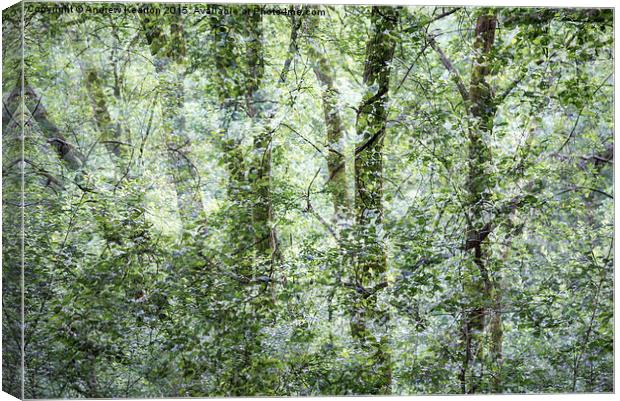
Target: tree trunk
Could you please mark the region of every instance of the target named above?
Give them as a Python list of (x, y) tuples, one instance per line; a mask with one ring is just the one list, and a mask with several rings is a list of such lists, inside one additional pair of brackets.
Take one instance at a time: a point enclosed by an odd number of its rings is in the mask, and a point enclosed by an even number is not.
[(322, 106), (326, 130), (327, 148), (328, 154), (327, 159), (328, 175), (327, 188), (331, 195), (334, 209), (334, 219), (339, 226), (350, 217), (350, 207), (344, 151), (344, 130), (337, 104), (337, 90), (333, 82), (334, 72), (328, 59), (325, 50), (321, 48), (320, 42), (312, 37), (318, 32), (320, 17), (310, 17), (308, 23), (309, 27), (308, 34), (310, 38), (309, 49), (309, 55), (312, 62), (312, 67), (316, 77), (321, 86)]
[(245, 277), (250, 277), (253, 273), (253, 247), (248, 245), (254, 243), (254, 236), (252, 230), (247, 229), (252, 225), (252, 192), (248, 178), (248, 170), (250, 163), (249, 157), (245, 154), (242, 142), (243, 133), (237, 132), (233, 123), (243, 119), (244, 91), (244, 74), (239, 72), (239, 66), (243, 64), (241, 45), (235, 39), (242, 29), (242, 25), (246, 22), (245, 18), (241, 21), (234, 15), (211, 17), (211, 49), (215, 64), (215, 70), (211, 73), (220, 106), (220, 125), (216, 145), (220, 148), (224, 165), (228, 173), (227, 190), (227, 196), (230, 203), (229, 210), (231, 217), (227, 225), (228, 238), (232, 248), (231, 255), (235, 273)]
[[(335, 73), (328, 59), (328, 55), (317, 36), (319, 32), (320, 17), (312, 16), (307, 19), (307, 35), (309, 39), (308, 53), (314, 73), (321, 88), (321, 97), (326, 135), (327, 165), (328, 176), (326, 188), (331, 195), (334, 212), (332, 221), (337, 225), (338, 238), (342, 240), (342, 234), (351, 220), (352, 215), (345, 154), (345, 136), (344, 129), (337, 103), (338, 99), (338, 92), (334, 84)], [(341, 256), (336, 259), (331, 270), (334, 277), (341, 277), (342, 273), (350, 269), (350, 262), (347, 256), (347, 248), (341, 240), (338, 245)], [(330, 325), (329, 338), (329, 343), (333, 344), (334, 340), (333, 331), (333, 312), (334, 308), (333, 301), (338, 286), (334, 285), (329, 291), (327, 298), (328, 304), (328, 321)]]
[[(499, 285), (495, 280), (495, 276), (486, 264), (487, 255), (486, 242), (489, 230), (485, 217), (485, 206), (491, 185), (491, 177), (487, 167), (491, 160), (490, 151), (484, 139), (491, 135), (496, 108), (490, 87), (486, 80), (490, 72), (491, 51), (494, 43), (497, 20), (495, 16), (487, 14), (478, 17), (476, 25), (474, 46), (475, 58), (469, 93), (469, 112), (471, 117), (468, 129), (468, 171), (467, 187), (469, 208), (467, 217), (466, 250), (473, 253), (473, 269), (468, 269), (464, 282), (464, 290), (469, 303), (463, 314), (462, 339), (464, 354), (460, 377), (463, 393), (473, 393), (481, 390), (483, 372), (488, 367), (491, 378), (487, 389), (495, 393), (501, 391), (501, 352), (502, 332)], [(489, 366), (484, 366), (487, 361)]]
[(204, 225), (206, 220), (201, 191), (199, 175), (189, 156), (191, 142), (186, 132), (185, 119), (183, 110), (185, 101), (184, 88), (185, 62), (185, 41), (183, 33), (182, 21), (180, 15), (170, 15), (170, 28), (168, 38), (158, 24), (163, 20), (157, 17), (143, 16), (141, 21), (154, 61), (160, 83), (160, 89), (162, 97), (162, 110), (163, 128), (167, 136), (166, 143), (170, 172), (176, 193), (179, 213), (184, 229), (191, 230), (196, 223)]
[(355, 180), (356, 250), (353, 283), (356, 290), (353, 296), (351, 330), (353, 336), (363, 348), (372, 355), (371, 372), (362, 372), (370, 387), (369, 391), (375, 394), (388, 394), (391, 390), (391, 360), (388, 347), (388, 312), (376, 304), (379, 291), (387, 286), (385, 274), (387, 269), (385, 245), (382, 232), (383, 214), (382, 198), (383, 194), (383, 142), (386, 129), (388, 92), (391, 64), (395, 48), (395, 33), (397, 25), (398, 9), (394, 7), (383, 7), (373, 6), (371, 16), (372, 33), (367, 45), (363, 82), (367, 88), (358, 110), (356, 126), (357, 133), (360, 138), (355, 151)]
[(253, 120), (257, 132), (254, 137), (253, 148), (254, 156), (250, 167), (249, 178), (253, 193), (253, 223), (254, 241), (259, 258), (272, 264), (278, 253), (278, 242), (275, 229), (272, 225), (273, 212), (271, 192), (271, 151), (272, 133), (265, 119), (266, 100), (262, 91), (260, 90), (264, 74), (263, 43), (262, 14), (256, 12), (249, 15), (245, 26), (247, 35), (249, 39), (246, 49), (247, 68), (245, 95), (247, 115)]
[[(271, 145), (272, 133), (269, 129), (263, 85), (264, 69), (262, 14), (254, 11), (238, 21), (234, 15), (211, 19), (211, 27), (213, 34), (213, 53), (216, 68), (214, 78), (220, 104), (221, 121), (219, 145), (223, 153), (223, 160), (228, 173), (228, 197), (231, 204), (230, 211), (234, 215), (229, 224), (235, 273), (239, 275), (239, 282), (233, 284), (240, 297), (250, 299), (243, 302), (248, 306), (227, 319), (237, 320), (239, 337), (243, 338), (241, 358), (233, 362), (231, 375), (221, 380), (227, 384), (230, 395), (250, 395), (267, 394), (271, 390), (272, 378), (264, 375), (261, 367), (264, 362), (263, 349), (264, 336), (257, 328), (268, 322), (273, 310), (273, 297), (268, 294), (269, 287), (273, 288), (274, 283), (270, 281), (274, 266), (273, 262), (278, 255), (276, 231), (272, 226), (273, 213), (271, 187)], [(235, 132), (233, 122), (247, 118), (252, 122), (253, 132), (249, 132), (253, 140), (251, 151), (247, 152), (242, 142), (245, 132)], [(242, 34), (246, 39), (244, 54), (242, 50), (242, 43), (235, 43), (235, 34)]]
[[(33, 88), (24, 82), (24, 104), (26, 108), (32, 115), (38, 126), (42, 131), (47, 139), (47, 141), (53, 148), (60, 159), (64, 161), (66, 166), (72, 170), (77, 170), (84, 166), (85, 158), (74, 145), (69, 142), (62, 134), (59, 128), (53, 122), (49, 120), (46, 110), (42, 103), (41, 99), (36, 93)], [(11, 105), (16, 105), (19, 100), (20, 88), (16, 87), (7, 100), (8, 107), (13, 109)], [(15, 106), (14, 110), (17, 110), (17, 106)], [(16, 112), (12, 111), (13, 115)]]
[(101, 134), (100, 141), (105, 144), (108, 151), (115, 161), (125, 159), (125, 150), (122, 144), (122, 131), (120, 125), (113, 122), (107, 106), (106, 96), (103, 90), (103, 82), (96, 68), (90, 66), (85, 72), (85, 79), (86, 87), (89, 93), (93, 107), (94, 118)]

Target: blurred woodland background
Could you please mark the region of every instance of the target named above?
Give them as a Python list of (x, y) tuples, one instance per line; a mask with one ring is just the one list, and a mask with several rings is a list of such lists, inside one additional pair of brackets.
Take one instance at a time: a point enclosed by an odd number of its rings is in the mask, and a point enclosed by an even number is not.
[[(149, 7), (161, 13), (45, 12), (57, 3), (26, 3), (3, 11), (3, 390), (20, 396), (22, 372), (26, 398), (480, 393), (613, 392), (613, 10), (508, 8), (70, 3), (74, 7)], [(24, 344), (21, 340), (21, 301), (25, 307)], [(275, 8), (296, 12), (268, 15)]]

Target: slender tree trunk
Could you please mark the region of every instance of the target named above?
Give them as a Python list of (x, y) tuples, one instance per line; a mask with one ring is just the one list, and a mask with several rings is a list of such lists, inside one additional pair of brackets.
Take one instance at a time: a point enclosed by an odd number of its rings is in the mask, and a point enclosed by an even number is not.
[[(239, 335), (243, 338), (241, 358), (233, 363), (233, 372), (223, 380), (228, 384), (230, 395), (267, 394), (271, 389), (273, 378), (264, 375), (260, 366), (263, 362), (263, 337), (258, 328), (268, 322), (273, 313), (273, 298), (266, 291), (274, 286), (270, 281), (274, 266), (274, 260), (278, 255), (276, 231), (272, 226), (273, 214), (271, 187), (271, 147), (272, 133), (269, 129), (269, 116), (263, 88), (264, 67), (262, 15), (254, 10), (240, 21), (233, 16), (212, 19), (211, 24), (213, 35), (213, 52), (216, 68), (214, 76), (220, 104), (221, 121), (219, 146), (222, 148), (224, 163), (228, 172), (228, 195), (234, 217), (230, 225), (230, 235), (233, 242), (235, 271), (240, 277), (238, 292), (250, 300), (242, 311), (236, 311), (232, 319), (239, 319)], [(249, 152), (245, 150), (242, 139), (245, 132), (235, 132), (233, 122), (247, 118), (252, 122), (253, 132), (247, 133), (252, 136), (253, 142)], [(235, 43), (235, 34), (242, 34), (246, 41), (243, 54), (241, 43)], [(240, 73), (239, 66), (244, 66)]]
[(502, 329), (500, 305), (501, 295), (494, 275), (487, 265), (487, 257), (486, 240), (489, 228), (484, 220), (486, 199), (491, 187), (491, 177), (487, 167), (491, 160), (491, 153), (484, 139), (491, 135), (496, 106), (486, 77), (490, 74), (491, 54), (494, 42), (497, 20), (495, 16), (487, 14), (478, 17), (476, 25), (474, 49), (476, 53), (469, 93), (469, 112), (471, 117), (468, 129), (469, 149), (467, 190), (469, 207), (467, 219), (466, 249), (472, 253), (474, 268), (469, 270), (464, 282), (466, 297), (471, 301), (463, 314), (462, 340), (464, 351), (463, 364), (461, 370), (461, 382), (463, 393), (473, 393), (481, 390), (483, 373), (486, 368), (491, 377), (489, 390), (493, 392), (501, 391), (501, 355)]
[(386, 129), (388, 91), (392, 60), (395, 48), (395, 38), (398, 15), (398, 9), (394, 7), (383, 7), (373, 6), (371, 16), (371, 37), (367, 44), (363, 81), (366, 87), (366, 92), (358, 109), (356, 128), (359, 139), (355, 152), (355, 183), (356, 245), (355, 265), (352, 279), (356, 291), (353, 298), (351, 328), (352, 336), (371, 354), (372, 362), (371, 373), (363, 375), (370, 383), (372, 393), (387, 394), (391, 392), (391, 361), (388, 343), (388, 330), (389, 314), (376, 303), (379, 291), (387, 286), (385, 274), (387, 269), (385, 245), (382, 232), (383, 216), (383, 142)]
[(173, 14), (170, 18), (170, 28), (168, 37), (160, 27), (161, 18), (146, 16), (142, 17), (142, 23), (146, 38), (151, 50), (160, 83), (160, 89), (162, 97), (162, 110), (163, 128), (167, 136), (166, 141), (167, 152), (170, 171), (177, 197), (177, 203), (180, 216), (185, 230), (191, 230), (196, 223), (205, 225), (206, 221), (199, 176), (197, 171), (189, 156), (191, 142), (186, 132), (185, 116), (183, 110), (185, 101), (184, 82), (185, 68), (184, 64), (186, 51), (181, 16)]
[(163, 112), (163, 122), (164, 128), (168, 135), (166, 142), (168, 156), (168, 160), (171, 165), (170, 171), (176, 192), (178, 209), (184, 227), (191, 227), (194, 222), (204, 223), (206, 219), (202, 199), (199, 176), (195, 166), (190, 159), (191, 142), (186, 133), (185, 117), (182, 110), (185, 102), (183, 79), (183, 72), (177, 70), (183, 67), (177, 64), (163, 74), (168, 76), (160, 82), (165, 83), (163, 90), (163, 99), (165, 106)]
[(244, 74), (239, 72), (239, 66), (243, 64), (241, 51), (242, 45), (235, 40), (235, 36), (241, 33), (242, 27), (246, 20), (240, 20), (234, 15), (216, 17), (211, 19), (211, 32), (212, 36), (211, 45), (212, 53), (215, 63), (215, 69), (212, 74), (219, 103), (220, 123), (217, 145), (221, 150), (223, 162), (228, 174), (227, 189), (227, 196), (230, 203), (229, 209), (232, 217), (228, 225), (228, 231), (229, 241), (233, 249), (231, 265), (233, 265), (236, 273), (244, 277), (251, 277), (253, 273), (253, 247), (249, 245), (254, 243), (254, 233), (247, 228), (252, 225), (252, 212), (253, 208), (251, 184), (248, 178), (248, 170), (250, 163), (250, 158), (244, 150), (242, 141), (244, 134), (236, 131), (234, 122), (244, 119), (243, 112), (245, 102), (244, 89)]
[(106, 96), (103, 90), (103, 81), (95, 67), (89, 67), (85, 72), (85, 83), (92, 103), (95, 120), (101, 134), (100, 141), (105, 144), (108, 151), (115, 160), (126, 158), (124, 154), (126, 149), (122, 145), (122, 131), (120, 125), (113, 122), (107, 105)]
[(259, 258), (272, 262), (278, 256), (278, 242), (275, 228), (272, 227), (273, 211), (271, 191), (271, 177), (272, 133), (266, 121), (267, 100), (261, 90), (264, 73), (262, 14), (255, 12), (249, 15), (245, 26), (247, 35), (249, 39), (246, 49), (247, 68), (245, 95), (247, 115), (254, 121), (257, 132), (254, 137), (253, 150), (254, 157), (250, 168), (249, 177), (253, 192), (253, 228), (256, 247)]
[(325, 50), (321, 48), (321, 43), (312, 36), (317, 34), (320, 21), (320, 17), (310, 17), (308, 23), (309, 27), (308, 34), (310, 38), (309, 49), (309, 55), (312, 61), (313, 70), (317, 79), (321, 86), (322, 107), (326, 129), (327, 149), (327, 164), (329, 177), (327, 184), (327, 189), (331, 194), (334, 211), (334, 219), (339, 225), (350, 217), (350, 206), (344, 150), (344, 130), (337, 104), (337, 90), (334, 84), (334, 72), (329, 61)]
[[(320, 18), (316, 16), (307, 18), (307, 34), (309, 38), (308, 54), (317, 80), (321, 86), (321, 96), (326, 136), (327, 163), (328, 175), (326, 187), (331, 195), (334, 212), (333, 219), (337, 227), (338, 236), (342, 241), (342, 234), (352, 216), (345, 153), (345, 140), (344, 129), (337, 103), (338, 99), (338, 92), (334, 84), (334, 78), (335, 74), (329, 61), (327, 53), (317, 36), (319, 32)], [(350, 267), (346, 245), (341, 241), (339, 245), (340, 256), (335, 262), (332, 270), (334, 276), (341, 277), (343, 272), (347, 271)], [(327, 298), (328, 302), (328, 321), (330, 325), (329, 338), (329, 343), (333, 345), (333, 312), (334, 308), (333, 301), (337, 288), (335, 284), (329, 291)]]

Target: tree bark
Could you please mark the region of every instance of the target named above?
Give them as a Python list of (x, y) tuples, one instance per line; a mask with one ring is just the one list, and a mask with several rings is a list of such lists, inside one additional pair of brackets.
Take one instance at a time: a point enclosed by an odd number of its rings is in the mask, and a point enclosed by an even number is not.
[(488, 224), (485, 220), (485, 207), (491, 186), (491, 176), (487, 166), (492, 161), (490, 151), (485, 141), (491, 134), (496, 108), (487, 78), (490, 73), (490, 65), (497, 21), (495, 15), (485, 14), (477, 18), (474, 44), (475, 60), (472, 72), (469, 93), (469, 106), (470, 122), (468, 128), (468, 177), (467, 181), (468, 205), (465, 249), (472, 253), (474, 269), (468, 269), (464, 281), (464, 290), (469, 303), (463, 312), (462, 335), (462, 343), (464, 353), (460, 376), (463, 393), (474, 393), (482, 390), (482, 377), (484, 369), (488, 368), (491, 376), (488, 389), (493, 392), (501, 392), (501, 358), (502, 328), (500, 306), (501, 296), (494, 272), (490, 270), (486, 263), (487, 255), (487, 238), (490, 231)]
[(256, 248), (259, 257), (271, 264), (278, 255), (278, 243), (276, 231), (272, 226), (273, 212), (271, 189), (271, 180), (272, 132), (265, 120), (267, 103), (261, 88), (264, 72), (263, 41), (262, 14), (256, 12), (249, 15), (245, 28), (249, 41), (246, 48), (247, 68), (245, 95), (246, 109), (249, 118), (254, 121), (257, 132), (253, 141), (253, 152), (254, 156), (250, 167), (249, 178), (253, 193), (253, 229)]
[(157, 17), (143, 16), (141, 21), (150, 50), (153, 57), (160, 83), (160, 89), (162, 97), (162, 110), (163, 128), (167, 136), (166, 141), (167, 152), (171, 175), (177, 197), (177, 204), (179, 213), (184, 229), (188, 231), (192, 230), (196, 224), (206, 225), (206, 218), (200, 185), (199, 175), (189, 156), (191, 142), (186, 132), (185, 118), (183, 111), (185, 101), (184, 86), (186, 44), (183, 32), (181, 15), (171, 15), (168, 36), (161, 28), (160, 24), (162, 19)]
[(386, 129), (388, 92), (392, 60), (395, 48), (395, 36), (399, 9), (392, 7), (373, 6), (371, 14), (372, 33), (367, 45), (363, 80), (366, 90), (358, 110), (356, 126), (357, 135), (361, 138), (355, 149), (355, 190), (356, 244), (355, 265), (352, 279), (356, 289), (353, 298), (351, 314), (351, 333), (360, 345), (371, 354), (372, 361), (371, 372), (362, 372), (373, 394), (388, 394), (391, 390), (391, 360), (388, 345), (388, 332), (389, 313), (377, 304), (378, 291), (386, 286), (385, 274), (387, 269), (386, 252), (382, 231), (383, 215), (383, 142)]
[(124, 154), (126, 149), (122, 146), (122, 131), (120, 125), (113, 122), (107, 106), (106, 96), (103, 87), (103, 81), (95, 67), (89, 67), (85, 72), (85, 83), (90, 96), (95, 120), (101, 134), (100, 140), (105, 144), (106, 148), (116, 162), (125, 158)]
[[(32, 116), (47, 139), (47, 141), (55, 151), (60, 159), (64, 161), (66, 166), (72, 170), (77, 170), (83, 167), (85, 162), (85, 158), (77, 148), (67, 140), (60, 130), (48, 117), (47, 111), (43, 105), (42, 100), (37, 94), (33, 88), (25, 82), (24, 87), (24, 104)], [(21, 116), (15, 116), (16, 113), (19, 114), (18, 105), (20, 101), (20, 95), (21, 81), (7, 99), (6, 105), (10, 110), (11, 115), (10, 119)]]
[(234, 122), (243, 119), (243, 109), (245, 104), (244, 85), (245, 74), (239, 71), (239, 66), (243, 64), (242, 45), (235, 40), (235, 36), (241, 33), (242, 27), (246, 20), (239, 20), (233, 15), (215, 17), (211, 19), (211, 49), (215, 64), (215, 69), (212, 74), (219, 103), (220, 121), (219, 134), (216, 140), (216, 144), (221, 150), (223, 162), (228, 174), (227, 187), (227, 196), (230, 203), (229, 212), (232, 217), (227, 224), (229, 240), (232, 247), (233, 262), (235, 273), (245, 277), (250, 277), (253, 273), (253, 246), (248, 246), (255, 242), (253, 232), (247, 228), (252, 226), (253, 197), (248, 175), (248, 170), (251, 163), (250, 157), (245, 152), (242, 141), (243, 137), (242, 133), (235, 131)]
[(324, 119), (326, 129), (327, 149), (328, 154), (327, 159), (328, 175), (327, 188), (331, 195), (334, 209), (334, 219), (339, 226), (349, 218), (351, 210), (348, 189), (346, 163), (344, 153), (344, 130), (337, 104), (337, 90), (334, 84), (334, 73), (325, 50), (321, 48), (320, 42), (313, 37), (318, 31), (320, 21), (319, 17), (314, 16), (309, 18), (308, 23), (309, 27), (308, 34), (310, 38), (309, 49), (309, 55), (312, 61), (312, 68), (321, 87), (321, 94)]
[[(228, 319), (239, 319), (238, 328), (239, 335), (243, 338), (241, 359), (233, 363), (233, 372), (222, 381), (227, 383), (231, 395), (266, 394), (270, 391), (270, 379), (260, 373), (264, 336), (257, 328), (268, 321), (273, 309), (274, 299), (268, 292), (269, 287), (274, 288), (271, 279), (274, 267), (274, 261), (278, 256), (278, 244), (273, 221), (273, 212), (271, 186), (271, 147), (272, 133), (269, 128), (269, 115), (266, 111), (267, 100), (264, 95), (263, 81), (264, 75), (264, 60), (262, 15), (254, 10), (240, 21), (234, 16), (217, 17), (210, 20), (213, 36), (213, 53), (216, 69), (214, 73), (215, 86), (220, 104), (221, 121), (219, 145), (223, 153), (223, 160), (228, 173), (228, 197), (231, 204), (230, 211), (234, 216), (229, 224), (235, 273), (240, 277), (239, 283), (234, 283), (235, 290), (250, 300), (245, 302), (249, 306)], [(252, 124), (252, 144), (249, 152), (242, 142), (244, 132), (235, 132), (233, 122), (249, 118)], [(241, 34), (246, 40), (245, 47), (235, 41), (236, 34)]]

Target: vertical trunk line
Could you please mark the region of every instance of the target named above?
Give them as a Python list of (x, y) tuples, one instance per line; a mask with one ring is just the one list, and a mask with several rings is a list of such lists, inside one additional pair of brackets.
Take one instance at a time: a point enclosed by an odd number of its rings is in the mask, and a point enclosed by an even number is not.
[(188, 156), (187, 148), (191, 147), (191, 142), (186, 132), (185, 117), (182, 110), (185, 102), (184, 85), (184, 64), (186, 52), (186, 45), (183, 32), (182, 17), (178, 14), (169, 16), (169, 32), (168, 37), (160, 26), (162, 19), (145, 15), (140, 17), (145, 36), (151, 52), (159, 79), (162, 96), (162, 114), (170, 173), (177, 197), (177, 206), (184, 230), (189, 231), (193, 229), (196, 223), (202, 225), (202, 233), (206, 232), (206, 219), (199, 182), (199, 175)]
[(123, 149), (120, 143), (122, 140), (122, 134), (120, 128), (114, 124), (108, 109), (104, 91), (103, 90), (103, 82), (97, 71), (94, 67), (89, 67), (85, 72), (85, 83), (90, 96), (95, 120), (106, 148), (115, 161), (118, 162), (118, 158), (123, 158)]
[[(271, 192), (271, 146), (273, 132), (267, 127), (258, 127), (258, 133), (254, 137), (254, 159), (252, 163), (250, 174), (254, 195), (254, 201), (252, 213), (255, 241), (258, 255), (268, 261), (271, 266), (278, 257), (278, 242), (275, 228), (271, 227), (273, 216), (273, 212)], [(264, 74), (262, 14), (255, 12), (248, 16), (246, 28), (250, 40), (246, 49), (246, 55), (248, 62), (248, 70), (245, 95), (247, 114), (251, 119), (260, 124), (261, 120), (265, 118), (265, 99), (260, 90)]]
[(363, 81), (367, 90), (358, 109), (356, 129), (361, 141), (357, 144), (355, 152), (355, 181), (356, 247), (355, 264), (352, 280), (355, 286), (351, 311), (351, 333), (360, 345), (371, 354), (373, 362), (372, 371), (367, 373), (372, 378), (369, 391), (376, 394), (387, 394), (391, 392), (392, 373), (390, 352), (388, 348), (388, 340), (389, 312), (380, 307), (377, 303), (378, 292), (387, 286), (385, 274), (387, 269), (385, 246), (382, 233), (383, 213), (383, 141), (386, 129), (388, 92), (391, 64), (395, 49), (395, 36), (399, 10), (394, 7), (385, 7), (373, 6), (371, 14), (372, 35), (367, 44)]
[(326, 130), (327, 147), (328, 154), (327, 159), (328, 175), (327, 189), (331, 194), (334, 211), (334, 219), (340, 228), (343, 222), (350, 218), (351, 210), (347, 180), (347, 170), (344, 152), (344, 130), (337, 103), (337, 90), (333, 82), (334, 72), (324, 50), (320, 49), (320, 43), (311, 36), (317, 33), (320, 22), (319, 17), (314, 16), (309, 18), (309, 28), (308, 33), (310, 37), (309, 50), (309, 55), (312, 61), (312, 67), (315, 75), (321, 87), (321, 96), (324, 119)]
[(460, 377), (462, 390), (466, 393), (474, 393), (481, 390), (486, 361), (489, 365), (491, 378), (489, 390), (494, 392), (501, 387), (501, 374), (500, 370), (502, 333), (499, 289), (486, 264), (486, 241), (487, 235), (484, 218), (486, 195), (490, 186), (490, 177), (486, 167), (491, 158), (490, 151), (485, 142), (485, 137), (492, 132), (495, 113), (495, 105), (490, 87), (486, 80), (490, 72), (491, 53), (494, 45), (497, 20), (496, 15), (484, 14), (477, 18), (475, 33), (474, 50), (476, 54), (471, 79), (469, 94), (469, 114), (473, 118), (468, 128), (469, 149), (468, 164), (469, 171), (467, 185), (469, 204), (469, 212), (466, 236), (466, 249), (473, 249), (473, 261), (477, 271), (472, 272), (467, 284), (467, 294), (476, 300), (464, 314), (463, 343), (465, 353)]

